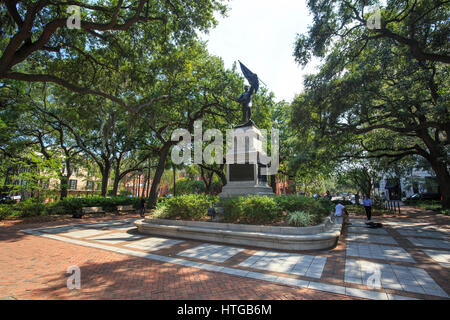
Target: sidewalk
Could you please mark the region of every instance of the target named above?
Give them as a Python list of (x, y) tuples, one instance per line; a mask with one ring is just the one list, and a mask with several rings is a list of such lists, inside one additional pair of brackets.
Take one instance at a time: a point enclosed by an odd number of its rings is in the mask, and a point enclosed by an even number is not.
[[(137, 235), (131, 221), (138, 215), (131, 215), (122, 217), (59, 221), (44, 223), (0, 226), (0, 273), (0, 298), (31, 299), (272, 299), (435, 299), (447, 299), (450, 292), (450, 244), (449, 217), (431, 215), (422, 211), (407, 208), (401, 216), (386, 218), (375, 217), (386, 226), (382, 229), (366, 229), (362, 219), (351, 218), (353, 225), (344, 230), (338, 246), (330, 251), (300, 252), (287, 252), (269, 251), (251, 247), (240, 247), (194, 241)], [(74, 265), (81, 269), (81, 290), (69, 290), (66, 284), (68, 277), (67, 268)]]

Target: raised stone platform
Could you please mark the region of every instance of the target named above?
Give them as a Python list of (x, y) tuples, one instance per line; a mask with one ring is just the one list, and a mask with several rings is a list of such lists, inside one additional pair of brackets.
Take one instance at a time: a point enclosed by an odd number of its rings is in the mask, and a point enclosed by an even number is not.
[(280, 227), (236, 224), (174, 220), (148, 218), (136, 221), (135, 224), (140, 233), (179, 238), (242, 245), (272, 249), (301, 251), (310, 250), (318, 250), (329, 249), (335, 247), (338, 241), (342, 226), (341, 221), (333, 221), (331, 214), (329, 217), (325, 218), (322, 224), (310, 227)]

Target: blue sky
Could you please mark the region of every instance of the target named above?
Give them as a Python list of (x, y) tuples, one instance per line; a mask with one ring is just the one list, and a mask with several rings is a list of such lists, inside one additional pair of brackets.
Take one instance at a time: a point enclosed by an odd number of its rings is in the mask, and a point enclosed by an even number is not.
[(298, 33), (305, 33), (312, 19), (308, 11), (304, 0), (230, 0), (228, 16), (223, 18), (219, 17), (219, 25), (201, 38), (208, 41), (208, 48), (211, 54), (222, 57), (226, 67), (230, 68), (235, 61), (240, 60), (266, 84), (269, 90), (274, 92), (277, 100), (291, 101), (294, 96), (302, 91), (303, 85), (303, 75), (315, 72), (316, 61), (303, 68), (296, 64), (293, 56), (294, 42)]

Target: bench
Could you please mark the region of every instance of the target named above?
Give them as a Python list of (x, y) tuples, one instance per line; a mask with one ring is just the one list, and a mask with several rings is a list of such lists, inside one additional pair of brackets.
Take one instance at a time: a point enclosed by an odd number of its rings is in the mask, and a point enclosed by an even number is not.
[(82, 218), (82, 216), (86, 214), (97, 213), (101, 213), (105, 214), (105, 212), (102, 207), (82, 207), (81, 212), (80, 212), (73, 214), (73, 218)]
[(122, 212), (126, 212), (135, 211), (135, 207), (134, 209), (133, 205), (119, 205), (121, 206), (117, 206), (117, 210), (119, 213)]

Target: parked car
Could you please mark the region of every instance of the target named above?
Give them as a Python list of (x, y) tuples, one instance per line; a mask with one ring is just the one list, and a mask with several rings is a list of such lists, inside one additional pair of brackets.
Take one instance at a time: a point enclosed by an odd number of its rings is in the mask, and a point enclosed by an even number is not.
[(416, 193), (408, 197), (406, 197), (406, 200), (420, 200), (420, 194), (418, 193)]
[(441, 195), (438, 193), (416, 193), (406, 198), (408, 200), (439, 200), (441, 199)]
[(420, 200), (439, 200), (441, 199), (441, 195), (438, 193), (423, 193), (421, 194), (420, 195)]

